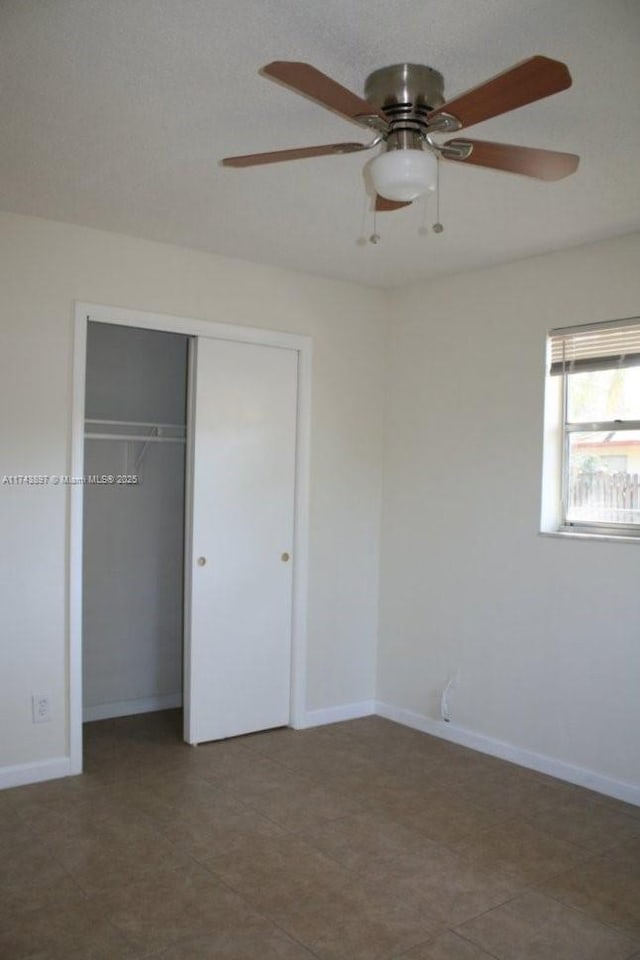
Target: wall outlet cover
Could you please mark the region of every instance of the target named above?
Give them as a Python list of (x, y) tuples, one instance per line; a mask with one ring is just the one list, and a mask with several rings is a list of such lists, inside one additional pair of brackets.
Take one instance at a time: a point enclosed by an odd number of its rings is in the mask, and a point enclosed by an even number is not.
[(51, 699), (49, 694), (32, 694), (32, 719), (33, 723), (39, 723), (51, 721)]

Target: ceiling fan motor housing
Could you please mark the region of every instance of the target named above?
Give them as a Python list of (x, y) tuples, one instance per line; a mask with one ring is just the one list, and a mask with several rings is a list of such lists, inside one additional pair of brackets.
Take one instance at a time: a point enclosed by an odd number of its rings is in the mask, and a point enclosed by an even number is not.
[(442, 75), (432, 68), (424, 65), (405, 63), (381, 68), (370, 74), (365, 83), (365, 99), (384, 113), (391, 127), (385, 138), (387, 150), (421, 150), (428, 127), (428, 114), (444, 103), (444, 83)]
[(404, 63), (381, 68), (369, 75), (365, 83), (365, 99), (383, 111), (390, 121), (398, 119), (425, 120), (428, 113), (444, 104), (444, 81), (442, 75), (431, 67), (417, 64)]

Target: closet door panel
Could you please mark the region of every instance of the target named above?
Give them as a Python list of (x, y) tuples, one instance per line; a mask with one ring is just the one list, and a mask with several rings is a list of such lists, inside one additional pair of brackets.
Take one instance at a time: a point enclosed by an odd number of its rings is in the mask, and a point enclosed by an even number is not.
[(252, 344), (199, 338), (196, 353), (193, 475), (189, 690), (186, 724), (187, 739), (194, 744), (288, 724), (290, 712), (292, 574), (297, 392), (297, 351)]

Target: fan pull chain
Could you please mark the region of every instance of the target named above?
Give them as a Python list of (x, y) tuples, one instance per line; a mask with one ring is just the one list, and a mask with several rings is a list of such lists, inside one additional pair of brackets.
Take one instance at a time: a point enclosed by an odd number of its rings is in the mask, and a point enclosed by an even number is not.
[(373, 215), (373, 231), (369, 238), (369, 242), (375, 245), (380, 242), (381, 238), (377, 231), (377, 212), (374, 204)]
[(444, 231), (444, 227), (440, 220), (440, 157), (437, 158), (436, 173), (436, 220), (432, 227), (434, 233), (439, 234)]

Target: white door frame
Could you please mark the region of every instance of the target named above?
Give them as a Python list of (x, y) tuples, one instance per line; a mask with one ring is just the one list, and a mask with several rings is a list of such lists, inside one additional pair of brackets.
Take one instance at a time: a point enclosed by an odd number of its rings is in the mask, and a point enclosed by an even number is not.
[[(251, 343), (297, 350), (298, 355), (298, 391), (293, 558), (291, 700), (290, 725), (295, 728), (303, 726), (306, 706), (306, 639), (308, 571), (309, 483), (312, 342), (309, 337), (277, 331), (78, 302), (75, 306), (75, 325), (72, 399), (71, 478), (83, 477), (84, 471), (84, 436), (87, 330), (89, 321), (123, 325), (191, 336)], [(82, 773), (82, 608), (83, 484), (71, 482), (69, 488), (69, 604), (68, 715), (70, 774)], [(190, 646), (186, 622), (184, 667), (188, 670)], [(187, 471), (186, 494), (189, 499), (191, 478)]]

